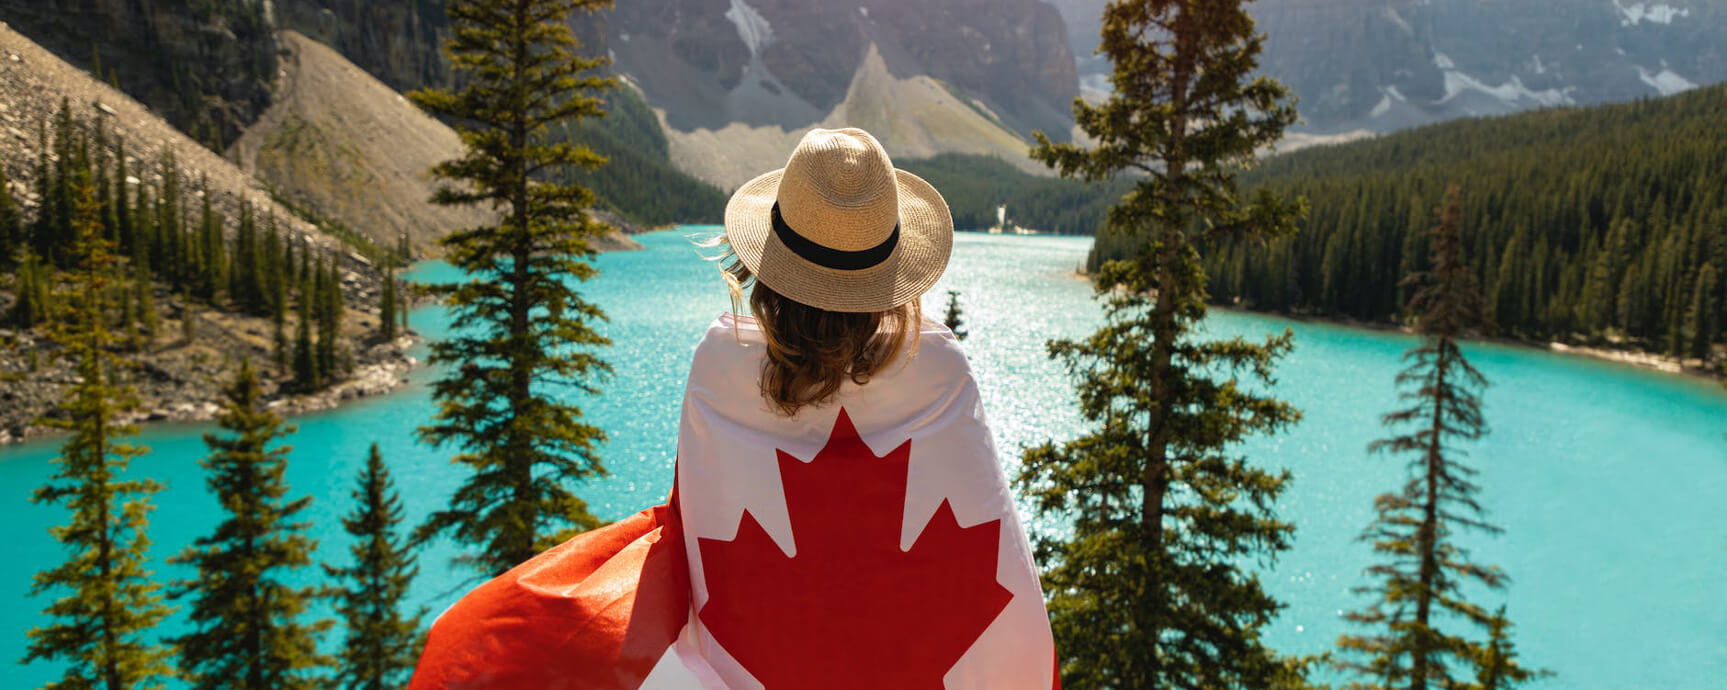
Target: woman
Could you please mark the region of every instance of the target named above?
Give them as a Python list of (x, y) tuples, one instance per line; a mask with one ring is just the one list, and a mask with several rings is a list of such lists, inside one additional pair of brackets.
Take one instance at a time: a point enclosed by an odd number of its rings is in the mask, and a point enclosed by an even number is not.
[(413, 687), (722, 688), (1050, 688), (1055, 678), (1054, 649), (1027, 541), (1003, 477), (968, 366), (950, 331), (922, 318), (917, 299), (941, 277), (952, 246), (952, 221), (944, 200), (925, 181), (893, 167), (877, 141), (863, 130), (815, 130), (804, 137), (786, 165), (740, 187), (725, 209), (726, 276), (736, 302), (746, 288), (754, 318), (725, 313), (710, 326), (694, 356), (680, 423), (676, 487), (668, 504), (571, 540), (466, 595), (435, 623)]

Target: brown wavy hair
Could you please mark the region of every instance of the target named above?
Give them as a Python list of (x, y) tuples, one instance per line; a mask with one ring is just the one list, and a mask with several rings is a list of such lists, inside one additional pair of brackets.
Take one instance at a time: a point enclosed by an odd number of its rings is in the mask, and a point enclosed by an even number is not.
[(759, 281), (729, 251), (721, 268), (731, 289), (735, 312), (742, 291), (748, 286), (750, 309), (763, 333), (767, 349), (760, 378), (760, 393), (779, 411), (790, 418), (805, 406), (819, 406), (831, 400), (847, 380), (862, 385), (893, 362), (905, 349), (915, 349), (915, 337), (923, 317), (918, 299), (886, 311), (854, 313), (827, 311), (786, 298)]

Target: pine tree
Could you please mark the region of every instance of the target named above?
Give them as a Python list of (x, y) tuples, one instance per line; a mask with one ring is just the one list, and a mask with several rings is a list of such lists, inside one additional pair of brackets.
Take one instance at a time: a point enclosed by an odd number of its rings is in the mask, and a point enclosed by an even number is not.
[(340, 670), (336, 678), (340, 687), (358, 690), (382, 690), (403, 687), (416, 662), (419, 624), (424, 611), (406, 617), (401, 613), (411, 581), (418, 572), (411, 544), (407, 544), (398, 530), (405, 517), (401, 501), (376, 444), (372, 443), (365, 467), (358, 476), (358, 488), (351, 493), (356, 503), (353, 512), (342, 518), (343, 528), (357, 541), (349, 548), (354, 564), (346, 569), (323, 565), (328, 577), (348, 583), (338, 590), (336, 609), (346, 622), (347, 636), (340, 655)]
[(313, 310), (313, 289), (311, 281), (302, 282), (299, 290), (298, 301), (297, 328), (293, 356), (293, 375), (296, 389), (302, 392), (317, 390), (322, 384), (322, 378), (312, 336)]
[(290, 448), (279, 441), (295, 429), (260, 404), (261, 388), (249, 361), (242, 360), (238, 375), (226, 392), (226, 404), (217, 421), (226, 434), (206, 433), (203, 438), (212, 453), (200, 463), (209, 473), (207, 485), (228, 514), (212, 533), (199, 539), (169, 562), (190, 565), (198, 572), (193, 579), (177, 581), (172, 597), (191, 599), (190, 620), (194, 630), (177, 638), (180, 670), (196, 689), (267, 690), (322, 687), (322, 680), (311, 674), (332, 662), (317, 651), (318, 636), (331, 625), (329, 620), (302, 621), (315, 589), (288, 585), (290, 573), (309, 564), (317, 542), (305, 535), (311, 524), (295, 520), (310, 505), (309, 496), (289, 500), (285, 474)]
[(1302, 207), (1261, 193), (1250, 202), (1238, 194), (1234, 177), (1259, 149), (1274, 143), (1295, 117), (1284, 87), (1266, 78), (1252, 78), (1263, 41), (1238, 1), (1122, 0), (1104, 9), (1101, 51), (1114, 62), (1114, 95), (1100, 105), (1075, 102), (1076, 120), (1097, 145), (1054, 144), (1040, 133), (1032, 154), (1064, 175), (1094, 182), (1131, 176), (1133, 188), (1109, 211), (1106, 232), (1128, 242), (1127, 259), (1105, 262), (1095, 276), (1097, 292), (1107, 299), (1107, 324), (1085, 340), (1051, 342), (1050, 349), (1078, 379), (1081, 412), (1096, 428), (1073, 442), (1028, 449), (1019, 482), (1040, 513), (1073, 525), (1070, 533), (1041, 535), (1037, 542), (1065, 686), (1130, 688), (1263, 687), (1300, 683), (1300, 664), (1279, 658), (1262, 640), (1262, 631), (1282, 605), (1262, 588), (1249, 563), (1270, 561), (1289, 546), (1293, 528), (1272, 510), (1290, 475), (1259, 468), (1230, 451), (1251, 434), (1276, 432), (1299, 419), (1294, 407), (1256, 391), (1272, 382), (1273, 364), (1293, 346), (1288, 331), (1263, 342), (1200, 340), (1196, 329), (1206, 316), (1206, 285), (1199, 254), (1223, 237), (1261, 238), (1289, 233)]
[(963, 312), (958, 302), (959, 290), (949, 290), (944, 323), (958, 340), (964, 340), (969, 333), (963, 328)]
[(126, 252), (133, 261), (137, 260), (136, 248), (137, 244), (131, 216), (132, 211), (128, 178), (129, 174), (126, 159), (125, 140), (117, 137), (116, 142), (114, 184), (112, 206), (114, 212), (117, 247), (121, 251)]
[(209, 190), (208, 181), (200, 182), (201, 210), (196, 242), (198, 271), (194, 285), (194, 294), (201, 299), (213, 304), (218, 298), (220, 290), (226, 285), (226, 272), (222, 220), (213, 204), (213, 193)]
[(26, 240), (24, 233), (21, 210), (11, 194), (10, 185), (2, 165), (0, 167), (0, 269), (12, 267), (19, 259), (18, 255)]
[(610, 343), (589, 325), (605, 315), (569, 285), (596, 275), (588, 240), (606, 229), (583, 210), (595, 202), (589, 190), (550, 179), (567, 168), (595, 168), (605, 161), (585, 147), (564, 141), (553, 143), (550, 128), (575, 119), (604, 114), (596, 90), (613, 86), (614, 80), (587, 72), (606, 61), (576, 55), (578, 46), (565, 21), (572, 12), (610, 6), (605, 0), (453, 0), (448, 6), (452, 35), (447, 49), (463, 83), (460, 91), (426, 90), (411, 94), (418, 106), (454, 122), (467, 145), (463, 157), (435, 166), (434, 175), (456, 183), (439, 189), (433, 202), (445, 205), (489, 204), (501, 210), (498, 225), (451, 233), (440, 240), (448, 261), (468, 274), (467, 281), (426, 286), (453, 310), (455, 323), (471, 327), (432, 345), (432, 362), (455, 365), (432, 389), (440, 410), (420, 435), (429, 444), (461, 448), (455, 460), (474, 470), (444, 509), (434, 512), (416, 532), (418, 542), (446, 532), (477, 551), (463, 558), (485, 573), (501, 573), (577, 530), (601, 524), (567, 486), (603, 473), (595, 445), (606, 437), (601, 430), (580, 421), (580, 409), (545, 388), (560, 383), (581, 392), (596, 393), (595, 380), (610, 369), (592, 350)]
[(1717, 308), (1715, 302), (1717, 274), (1713, 264), (1705, 262), (1698, 271), (1681, 330), (1684, 343), (1683, 348), (1686, 356), (1707, 360), (1711, 353), (1719, 327), (1716, 316)]
[(382, 294), (380, 300), (379, 329), (379, 337), (386, 341), (394, 341), (397, 331), (395, 311), (396, 307), (396, 282), (393, 269), (387, 267), (383, 270), (382, 283)]
[(331, 381), (340, 378), (346, 370), (340, 345), (344, 306), (338, 269), (332, 260), (328, 267), (320, 261), (316, 272), (314, 313), (318, 329), (318, 337), (316, 349), (320, 376)]
[(274, 363), (279, 369), (286, 367), (288, 360), (288, 344), (285, 325), (287, 304), (287, 266), (291, 265), (291, 243), (285, 245), (279, 232), (275, 216), (271, 214), (263, 249), (264, 257), (265, 291), (273, 327)]
[(21, 251), (22, 256), (15, 280), (16, 298), (8, 321), (13, 328), (20, 330), (28, 330), (47, 321), (52, 307), (51, 285), (53, 273), (51, 267), (44, 265), (27, 245)]
[(152, 256), (152, 265), (163, 269), (166, 276), (176, 290), (185, 287), (189, 269), (185, 260), (184, 215), (181, 208), (183, 200), (180, 190), (180, 177), (175, 157), (171, 151), (165, 151), (159, 164), (163, 179), (156, 206), (157, 215), (156, 230), (164, 240), (161, 257)]
[[(1453, 185), (1439, 211), (1439, 223), (1428, 233), (1432, 268), (1410, 274), (1405, 282), (1412, 290), (1407, 312), (1417, 316), (1415, 328), (1425, 340), (1404, 355), (1410, 364), (1397, 378), (1405, 406), (1383, 416), (1387, 428), (1408, 431), (1370, 444), (1370, 451), (1410, 456), (1411, 477), (1399, 492), (1380, 495), (1375, 502), (1376, 518), (1363, 536), (1388, 562), (1372, 566), (1366, 572), (1378, 583), (1355, 590), (1376, 597), (1366, 610), (1345, 614), (1347, 620), (1372, 632), (1339, 637), (1338, 646), (1357, 659), (1341, 665), (1362, 675), (1366, 688), (1458, 688), (1458, 672), (1490, 659), (1502, 689), (1537, 674), (1516, 664), (1506, 632), (1510, 624), (1465, 598), (1463, 588), (1471, 582), (1489, 589), (1504, 589), (1508, 579), (1498, 567), (1474, 565), (1453, 538), (1460, 528), (1496, 534), (1501, 530), (1487, 522), (1477, 499), (1476, 471), (1458, 460), (1455, 442), (1480, 440), (1487, 432), (1479, 392), (1488, 382), (1461, 352), (1459, 338), (1483, 324), (1484, 302), (1474, 272), (1465, 260), (1459, 224), (1460, 190)], [(1472, 623), (1495, 631), (1490, 651), (1477, 642), (1441, 629), (1446, 621)]]
[(159, 319), (154, 302), (153, 287), (148, 271), (141, 263), (135, 266), (132, 283), (136, 294), (136, 300), (140, 321), (140, 334), (137, 347), (141, 348), (147, 346), (159, 329)]
[(137, 433), (137, 427), (119, 422), (121, 415), (137, 405), (132, 390), (115, 384), (112, 372), (121, 363), (109, 350), (115, 338), (106, 329), (109, 288), (118, 276), (109, 243), (101, 234), (96, 221), (97, 204), (86, 178), (76, 197), (75, 291), (66, 301), (71, 309), (56, 336), (76, 360), (80, 378), (73, 388), (64, 419), (46, 421), (71, 432), (48, 484), (32, 493), (32, 502), (64, 504), (72, 513), (69, 525), (50, 528), (50, 533), (67, 548), (69, 560), (35, 576), (30, 595), (62, 594), (42, 612), (54, 622), (30, 629), (25, 663), (37, 660), (65, 662), (63, 678), (46, 686), (50, 688), (154, 688), (170, 675), (167, 650), (143, 639), (169, 612), (146, 566), (149, 541), (145, 533), (151, 496), (162, 488), (154, 480), (121, 479), (131, 460), (147, 450), (118, 440)]
[(267, 262), (264, 258), (264, 251), (259, 242), (253, 207), (249, 202), (242, 204), (232, 252), (230, 256), (229, 295), (237, 307), (252, 315), (265, 316), (270, 314), (266, 284), (268, 279)]

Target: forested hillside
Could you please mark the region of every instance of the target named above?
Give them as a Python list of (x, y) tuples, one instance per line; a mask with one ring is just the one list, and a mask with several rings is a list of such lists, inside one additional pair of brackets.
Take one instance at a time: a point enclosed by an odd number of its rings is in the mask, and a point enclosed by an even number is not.
[(597, 169), (571, 171), (571, 181), (593, 190), (603, 205), (638, 223), (651, 226), (693, 222), (720, 222), (727, 197), (719, 189), (674, 168), (670, 160), (668, 142), (654, 115), (637, 91), (626, 84), (605, 95), (608, 113), (603, 119), (579, 121), (567, 127), (566, 133), (570, 140), (583, 144), (608, 158), (608, 163)]
[[(1400, 320), (1406, 294), (1398, 282), (1429, 255), (1421, 238), (1448, 183), (1463, 187), (1462, 226), (1467, 255), (1486, 294), (1496, 333), (1517, 337), (1618, 345), (1689, 358), (1707, 356), (1727, 322), (1727, 150), (1722, 113), (1727, 111), (1727, 86), (1716, 86), (1665, 99), (1583, 109), (1566, 109), (1448, 123), (1342, 146), (1302, 151), (1270, 160), (1246, 182), (1308, 197), (1312, 209), (1299, 234), (1264, 247), (1232, 244), (1208, 255), (1212, 298), (1251, 308), (1383, 322)], [(1104, 237), (1098, 246), (1105, 257), (1120, 240)]]
[(995, 225), (997, 206), (1007, 204), (1009, 221), (1023, 227), (1063, 234), (1090, 234), (1102, 224), (1109, 207), (1127, 191), (1129, 183), (1115, 182), (1096, 187), (1073, 180), (1031, 175), (998, 158), (965, 154), (945, 154), (926, 159), (896, 161), (897, 166), (924, 178), (940, 191), (950, 206), (956, 229), (981, 230)]

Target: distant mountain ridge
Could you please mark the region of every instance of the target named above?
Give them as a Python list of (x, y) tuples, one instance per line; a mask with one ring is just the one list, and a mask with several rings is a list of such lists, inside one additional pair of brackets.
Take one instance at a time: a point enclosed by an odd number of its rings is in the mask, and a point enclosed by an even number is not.
[(1035, 170), (1026, 153), (1030, 131), (1042, 130), (1064, 141), (1072, 129), (1070, 105), (1079, 90), (1062, 17), (1052, 6), (1035, 0), (638, 0), (620, 4), (604, 18), (609, 51), (619, 72), (628, 75), (659, 114), (672, 145), (672, 160), (682, 169), (727, 189), (782, 163), (800, 135), (812, 126), (859, 126), (871, 130), (896, 157), (925, 157), (946, 152), (987, 153)]
[[(1461, 117), (1502, 114), (1541, 107), (1596, 104), (1671, 94), (1701, 85), (1727, 81), (1727, 3), (1720, 0), (1546, 0), (1542, 2), (1486, 2), (1479, 0), (1259, 0), (1248, 7), (1268, 39), (1261, 64), (1264, 71), (1291, 86), (1300, 99), (1303, 131), (1326, 133), (1362, 129), (1382, 132)], [(1050, 0), (1066, 16), (1083, 83), (1092, 88), (1106, 86), (1107, 63), (1093, 56), (1104, 0)]]

